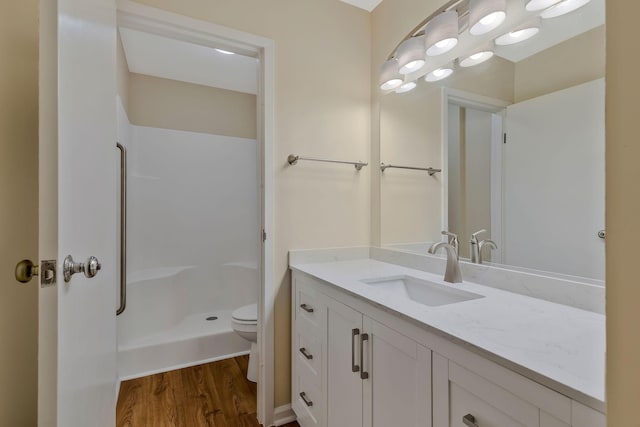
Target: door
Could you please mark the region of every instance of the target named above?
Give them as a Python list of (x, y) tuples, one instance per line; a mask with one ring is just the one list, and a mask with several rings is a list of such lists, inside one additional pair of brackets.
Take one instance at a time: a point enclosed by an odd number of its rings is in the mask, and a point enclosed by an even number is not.
[(332, 299), (328, 299), (327, 320), (328, 329), (327, 356), (327, 370), (328, 374), (327, 387), (327, 426), (331, 427), (346, 426), (362, 426), (363, 404), (360, 351), (362, 340), (367, 336), (363, 334), (362, 314), (355, 310)]
[[(116, 169), (112, 166), (116, 164), (115, 55), (115, 0), (40, 0), (40, 147), (39, 162), (40, 186), (39, 255), (41, 259), (57, 260), (57, 285), (39, 289), (39, 425), (64, 427), (111, 426), (115, 424), (116, 345), (115, 324), (116, 294)], [(71, 254), (76, 262), (83, 262), (90, 256), (96, 256), (103, 267), (94, 278), (75, 273), (67, 284), (62, 275), (63, 258)]]
[(506, 124), (507, 142), (504, 146), (504, 246), (505, 264), (603, 280), (605, 271), (604, 241), (597, 233), (604, 228), (605, 137), (604, 130), (604, 79), (600, 79), (515, 104), (507, 108)]
[(363, 427), (387, 427), (391, 426), (420, 427), (430, 427), (432, 418), (431, 371), (431, 351), (405, 336), (365, 316), (363, 323), (364, 329), (369, 335), (368, 344), (363, 347), (365, 360), (361, 369), (368, 373), (367, 378), (363, 380)]

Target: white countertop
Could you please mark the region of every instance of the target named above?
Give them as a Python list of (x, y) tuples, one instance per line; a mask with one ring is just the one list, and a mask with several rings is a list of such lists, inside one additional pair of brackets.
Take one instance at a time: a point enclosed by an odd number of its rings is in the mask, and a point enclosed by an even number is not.
[[(491, 359), (510, 368), (519, 367), (518, 372), (573, 398), (604, 412), (605, 388), (605, 316), (600, 314), (468, 282), (452, 285), (442, 281), (443, 276), (370, 259), (357, 259), (346, 261), (311, 263), (292, 263), (290, 267), (322, 280), (339, 288), (456, 340), (467, 343), (487, 354), (492, 355)], [(484, 298), (435, 307), (426, 306), (378, 288), (365, 284), (360, 280), (399, 275), (407, 275), (440, 283), (444, 285), (482, 295)]]

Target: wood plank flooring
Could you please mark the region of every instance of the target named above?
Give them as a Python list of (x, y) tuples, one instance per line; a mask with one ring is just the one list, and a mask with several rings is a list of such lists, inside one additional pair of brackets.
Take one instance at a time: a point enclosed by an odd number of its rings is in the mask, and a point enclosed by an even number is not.
[[(117, 405), (117, 427), (259, 427), (256, 418), (256, 384), (246, 380), (248, 355), (131, 380), (122, 382)], [(299, 427), (297, 423), (293, 422), (282, 427)]]

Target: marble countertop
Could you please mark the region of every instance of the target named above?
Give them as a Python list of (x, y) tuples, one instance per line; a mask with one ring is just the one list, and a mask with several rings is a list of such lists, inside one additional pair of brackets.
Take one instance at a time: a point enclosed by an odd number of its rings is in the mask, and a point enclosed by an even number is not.
[[(467, 343), (495, 361), (518, 372), (587, 405), (604, 412), (605, 388), (605, 316), (600, 314), (468, 282), (452, 285), (442, 281), (443, 276), (370, 259), (358, 259), (346, 261), (310, 263), (295, 262), (289, 267), (322, 280), (347, 292), (457, 341)], [(424, 279), (485, 296), (478, 299), (434, 307), (425, 306), (388, 291), (365, 284), (360, 280), (405, 275)]]

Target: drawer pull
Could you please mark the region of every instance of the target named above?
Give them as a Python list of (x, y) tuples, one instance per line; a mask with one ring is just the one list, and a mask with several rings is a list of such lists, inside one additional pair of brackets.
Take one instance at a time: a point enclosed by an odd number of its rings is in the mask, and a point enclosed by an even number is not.
[(303, 348), (305, 347), (299, 349), (300, 353), (307, 359), (309, 360), (313, 359), (313, 355), (309, 354), (306, 349), (307, 348)]
[(313, 406), (313, 402), (309, 400), (307, 400), (306, 393), (304, 392), (302, 392), (299, 394), (301, 398), (308, 407), (309, 407)]
[(359, 372), (360, 368), (356, 363), (355, 360), (355, 337), (356, 337), (360, 334), (360, 330), (356, 328), (352, 330), (352, 338), (351, 345), (352, 343), (351, 354), (352, 372)]
[(360, 365), (361, 369), (360, 378), (364, 380), (369, 378), (369, 373), (364, 370), (364, 341), (368, 341), (369, 337), (369, 335), (365, 333), (360, 336)]
[(463, 417), (463, 422), (466, 426), (471, 427), (479, 427), (479, 425), (477, 424), (474, 416), (470, 414), (468, 414)]
[(309, 313), (313, 313), (314, 311), (314, 309), (306, 304), (301, 304), (300, 307), (304, 310)]

